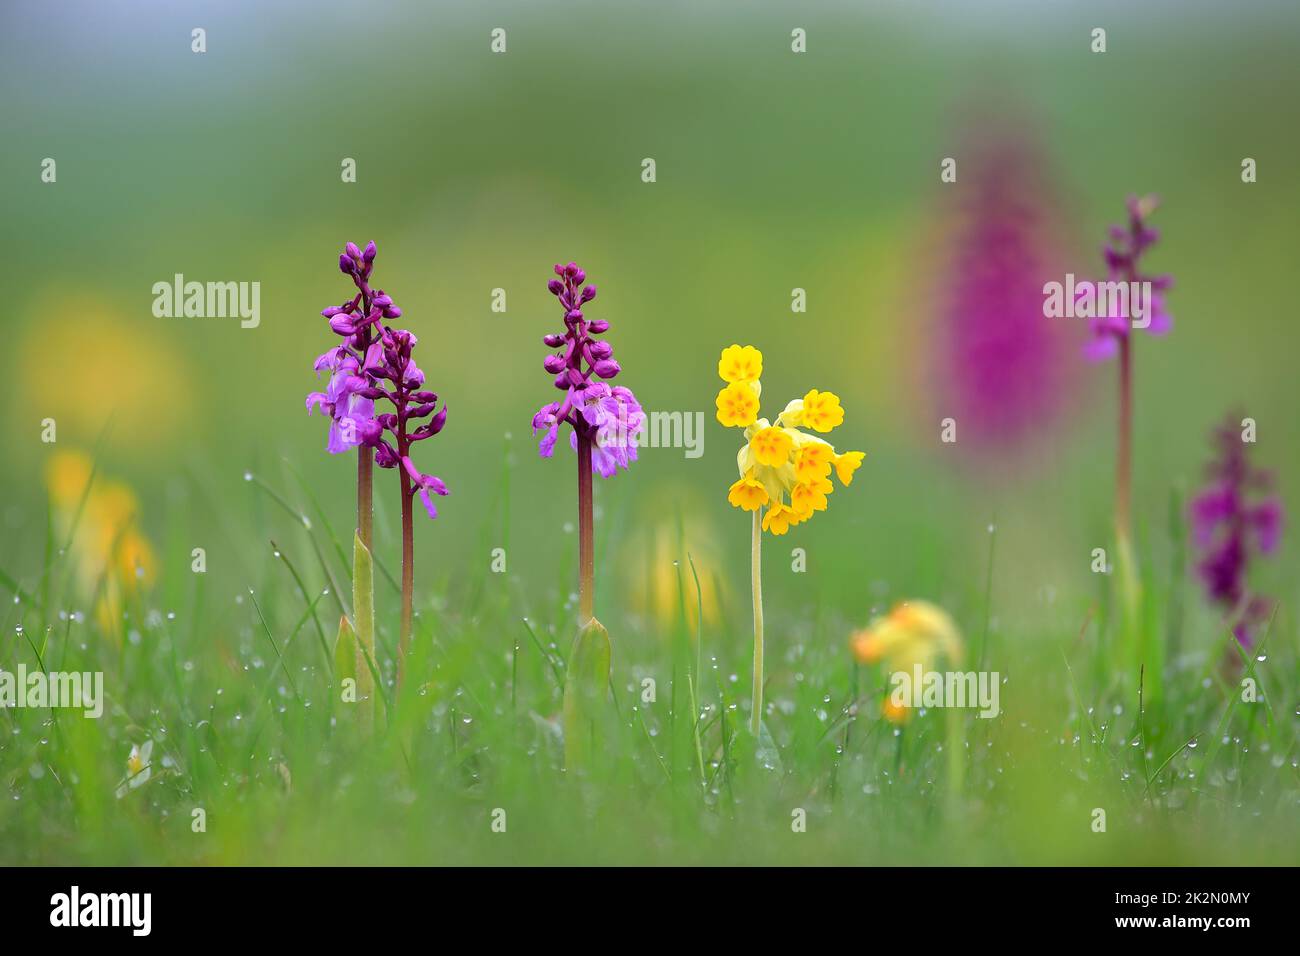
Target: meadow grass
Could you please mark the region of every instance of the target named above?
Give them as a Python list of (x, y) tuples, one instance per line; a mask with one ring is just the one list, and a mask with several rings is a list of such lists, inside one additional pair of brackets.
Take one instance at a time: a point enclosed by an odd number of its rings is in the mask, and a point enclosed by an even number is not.
[[(43, 558), (23, 580), (0, 570), (7, 591), (0, 664), (104, 672), (107, 703), (100, 721), (67, 710), (0, 709), (0, 859), (7, 864), (711, 864), (1295, 864), (1300, 841), (1294, 624), (1282, 608), (1253, 654), (1224, 666), (1234, 643), (1184, 598), (1181, 574), (1148, 572), (1146, 625), (1159, 635), (1168, 661), (1159, 697), (1112, 661), (1111, 580), (1099, 575), (1093, 592), (1057, 596), (1042, 625), (1011, 631), (996, 623), (997, 537), (991, 527), (986, 561), (959, 598), (972, 661), (1001, 674), (1001, 715), (988, 721), (962, 710), (958, 736), (943, 710), (922, 711), (900, 727), (879, 717), (887, 675), (855, 663), (845, 648), (848, 624), (832, 607), (768, 605), (767, 740), (757, 744), (748, 732), (750, 624), (744, 600), (706, 616), (687, 524), (678, 523), (681, 553), (670, 559), (679, 605), (668, 618), (605, 614), (615, 647), (607, 737), (584, 774), (564, 770), (560, 705), (576, 613), (568, 578), (577, 554), (555, 555), (555, 580), (546, 587), (487, 570), (459, 576), (451, 594), (447, 568), (418, 576), (414, 645), (402, 694), (394, 691), (398, 589), (390, 568), (376, 560), (377, 655), (383, 693), (372, 730), (340, 699), (334, 651), (340, 616), (350, 612), (350, 520), (328, 516), (291, 463), (245, 475), (246, 507), (260, 533), (230, 530), (247, 562), (248, 588), (232, 600), (191, 570), (182, 529), (171, 527), (156, 587), (128, 595), (121, 620), (106, 632), (81, 606), (69, 566), (77, 529), (62, 541), (51, 518)], [(154, 741), (148, 782), (119, 794), (131, 744)], [(484, 542), (509, 507), (510, 468), (498, 478), (497, 513), (484, 518)], [(1257, 679), (1262, 701), (1243, 704), (1236, 680)], [(376, 540), (393, 535), (393, 516), (379, 506)], [(615, 513), (598, 528), (598, 550), (625, 517)], [(1106, 810), (1106, 832), (1093, 832), (1094, 807)], [(655, 701), (643, 701), (645, 679), (655, 680)], [(206, 829), (195, 833), (194, 809), (204, 810)], [(801, 809), (807, 830), (791, 827)]]

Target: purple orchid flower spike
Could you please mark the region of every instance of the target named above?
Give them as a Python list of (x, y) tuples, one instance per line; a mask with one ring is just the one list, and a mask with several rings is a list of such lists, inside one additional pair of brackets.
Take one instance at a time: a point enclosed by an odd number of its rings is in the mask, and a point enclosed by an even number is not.
[(331, 331), (344, 340), (317, 358), (313, 366), (317, 373), (331, 372), (325, 392), (313, 392), (307, 396), (308, 413), (315, 409), (332, 418), (326, 448), (333, 455), (358, 447), (357, 510), (357, 531), (368, 550), (372, 547), (372, 449), (382, 432), (374, 417), (373, 400), (365, 394), (369, 383), (363, 372), (378, 359), (374, 347), (382, 320), (400, 317), (401, 311), (387, 294), (371, 287), (370, 280), (377, 253), (376, 244), (371, 240), (363, 250), (350, 241), (338, 258), (339, 269), (352, 280), (357, 292), (348, 302), (323, 309), (321, 315), (328, 320)]
[(1100, 361), (1117, 354), (1119, 361), (1119, 427), (1116, 466), (1115, 521), (1118, 547), (1124, 560), (1129, 560), (1131, 535), (1132, 405), (1133, 358), (1131, 328), (1143, 328), (1152, 335), (1163, 335), (1171, 329), (1172, 319), (1165, 308), (1164, 295), (1174, 284), (1170, 275), (1150, 276), (1143, 271), (1141, 259), (1159, 239), (1159, 231), (1147, 225), (1158, 204), (1157, 198), (1130, 196), (1127, 201), (1128, 225), (1111, 227), (1109, 243), (1102, 248), (1109, 276), (1105, 283), (1079, 283), (1076, 297), (1076, 310), (1091, 315), (1092, 337), (1085, 349), (1086, 358)]
[(412, 617), (413, 581), (413, 499), (417, 494), (430, 518), (436, 518), (438, 513), (432, 496), (446, 496), (450, 491), (440, 477), (420, 472), (411, 458), (412, 445), (437, 435), (443, 428), (447, 417), (446, 404), (437, 409), (438, 395), (424, 388), (425, 376), (412, 357), (417, 337), (407, 330), (394, 330), (385, 326), (370, 348), (370, 359), (363, 372), (368, 384), (359, 393), (364, 400), (387, 399), (395, 410), (376, 416), (378, 435), (373, 440), (376, 464), (382, 468), (399, 470), (401, 491), (402, 537), (402, 604), (399, 637), (399, 682), (409, 645)]
[(1233, 622), (1233, 634), (1244, 649), (1252, 648), (1258, 627), (1270, 618), (1275, 601), (1249, 591), (1247, 576), (1253, 557), (1271, 555), (1279, 544), (1284, 518), (1283, 506), (1273, 494), (1273, 475), (1250, 464), (1240, 424), (1241, 415), (1229, 415), (1212, 435), (1218, 454), (1207, 468), (1208, 485), (1191, 501), (1188, 512), (1193, 542), (1200, 556), (1195, 568), (1211, 603), (1221, 609)]
[[(378, 248), (372, 241), (363, 250), (349, 241), (337, 260), (340, 271), (351, 279), (357, 291), (348, 301), (320, 312), (341, 342), (318, 357), (313, 367), (319, 373), (331, 373), (326, 390), (307, 395), (307, 409), (315, 409), (332, 418), (326, 449), (336, 454), (358, 447), (358, 535), (367, 550), (372, 550), (372, 465), (399, 471), (402, 499), (402, 604), (397, 677), (402, 680), (411, 631), (413, 596), (413, 499), (417, 494), (430, 518), (438, 516), (433, 496), (447, 496), (448, 488), (440, 478), (420, 472), (410, 455), (414, 444), (438, 434), (446, 423), (447, 407), (437, 408), (438, 396), (424, 388), (425, 377), (411, 355), (418, 339), (409, 331), (392, 329), (387, 323), (403, 314), (390, 295), (370, 283)], [(375, 402), (382, 399), (391, 403), (393, 411), (376, 414)]]
[(610, 329), (605, 319), (588, 319), (583, 309), (597, 297), (597, 286), (586, 283), (586, 272), (574, 262), (564, 265), (556, 264), (548, 288), (563, 310), (564, 332), (544, 335), (543, 342), (552, 352), (543, 362), (544, 371), (553, 376), (554, 386), (565, 394), (562, 400), (544, 404), (533, 417), (534, 436), (540, 434), (539, 455), (551, 458), (563, 424), (571, 427), (570, 444), (578, 456), (580, 623), (584, 625), (593, 618), (594, 555), (591, 476), (593, 471), (608, 479), (637, 459), (637, 442), (645, 427), (645, 414), (631, 389), (607, 384), (622, 372), (609, 342), (598, 337)]
[[(1166, 309), (1165, 294), (1174, 284), (1170, 275), (1148, 275), (1141, 268), (1141, 257), (1159, 241), (1160, 232), (1146, 223), (1158, 205), (1157, 198), (1130, 196), (1127, 201), (1128, 221), (1125, 226), (1115, 225), (1110, 228), (1110, 242), (1102, 247), (1108, 274), (1105, 286), (1094, 282), (1081, 282), (1076, 289), (1076, 305), (1083, 299), (1098, 312), (1090, 321), (1091, 338), (1085, 346), (1085, 356), (1092, 361), (1103, 361), (1119, 354), (1123, 344), (1128, 341), (1130, 327), (1143, 329), (1152, 336), (1163, 336), (1171, 330), (1173, 319)], [(1125, 286), (1124, 295), (1102, 293), (1117, 290), (1116, 282)], [(1134, 294), (1141, 297), (1134, 302)]]

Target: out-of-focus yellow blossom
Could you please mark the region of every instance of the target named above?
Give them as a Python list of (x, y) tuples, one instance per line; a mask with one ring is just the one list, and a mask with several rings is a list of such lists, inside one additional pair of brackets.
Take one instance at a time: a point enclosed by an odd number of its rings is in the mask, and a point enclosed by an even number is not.
[(107, 633), (116, 634), (125, 599), (153, 581), (156, 573), (156, 558), (151, 544), (138, 527), (139, 503), (133, 491), (123, 483), (93, 477), (93, 463), (83, 452), (64, 449), (52, 455), (46, 468), (46, 480), (58, 534), (62, 537), (72, 534), (70, 553), (79, 592), (83, 598), (96, 600), (94, 611), (97, 623)]
[(897, 704), (891, 697), (887, 695), (882, 706), (882, 716), (887, 720), (892, 723), (900, 725), (906, 723), (911, 715), (911, 709), (903, 705)]
[(832, 471), (846, 487), (865, 456), (862, 452), (837, 453), (833, 446), (818, 436), (802, 430), (800, 426), (824, 433), (843, 423), (844, 411), (837, 395), (815, 389), (787, 404), (775, 421), (758, 417), (761, 392), (762, 353), (753, 346), (731, 345), (720, 354), (719, 375), (727, 383), (716, 398), (718, 421), (729, 427), (743, 427), (746, 444), (739, 450), (737, 462), (740, 479), (729, 487), (728, 500), (733, 506), (748, 511), (768, 510), (762, 517), (762, 529), (779, 536), (828, 507), (828, 498), (835, 486), (828, 480)]
[(935, 660), (942, 654), (950, 663), (960, 662), (963, 652), (963, 641), (957, 626), (947, 612), (932, 603), (921, 601), (908, 601), (896, 605), (889, 613), (874, 620), (866, 628), (853, 633), (850, 643), (855, 657), (863, 663), (874, 663), (883, 660), (892, 671), (910, 671), (918, 662), (924, 671), (930, 671)]
[[(917, 664), (923, 672), (931, 671), (937, 658), (942, 655), (952, 665), (961, 661), (963, 653), (963, 641), (956, 624), (945, 611), (932, 603), (921, 601), (908, 601), (896, 605), (889, 613), (874, 620), (865, 628), (854, 633), (850, 639), (850, 647), (855, 657), (864, 664), (882, 661), (891, 672), (912, 672)], [(902, 724), (910, 717), (910, 709), (894, 701), (891, 695), (886, 695), (881, 714), (892, 723)]]
[[(715, 626), (719, 620), (724, 581), (719, 578), (721, 555), (717, 530), (707, 517), (706, 504), (692, 488), (670, 485), (645, 501), (646, 520), (640, 524), (640, 530), (626, 536), (621, 546), (622, 558), (619, 562), (629, 606), (636, 613), (645, 615), (662, 635), (671, 635), (679, 625), (684, 610), (688, 632), (693, 637), (699, 624), (699, 611), (703, 611), (703, 626)], [(680, 521), (667, 516), (680, 514)], [(699, 582), (698, 597), (696, 591), (696, 575)]]
[[(16, 404), (8, 409), (17, 419), (56, 419), (59, 435), (99, 433), (111, 415), (113, 447), (146, 454), (157, 451), (159, 436), (182, 430), (193, 421), (197, 390), (187, 354), (178, 344), (197, 331), (154, 333), (159, 320), (135, 309), (119, 309), (97, 290), (79, 288), (75, 278), (67, 275), (55, 286), (32, 290), (30, 305), (18, 304), (14, 313), (11, 375)], [(77, 383), (75, 388), (50, 388), (50, 356), (58, 356), (58, 381)]]

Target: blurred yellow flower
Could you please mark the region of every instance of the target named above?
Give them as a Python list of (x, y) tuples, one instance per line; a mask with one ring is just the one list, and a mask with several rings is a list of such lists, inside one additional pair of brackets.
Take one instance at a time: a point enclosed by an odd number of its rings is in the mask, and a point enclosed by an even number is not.
[(910, 671), (918, 662), (924, 671), (929, 671), (937, 657), (942, 655), (951, 663), (960, 662), (963, 652), (963, 641), (957, 626), (947, 612), (932, 603), (921, 601), (908, 601), (896, 605), (888, 614), (874, 620), (865, 628), (854, 633), (850, 640), (851, 648), (856, 658), (863, 663), (874, 663), (883, 660), (892, 671)]
[(94, 599), (97, 624), (108, 633), (115, 634), (125, 599), (153, 582), (156, 572), (156, 560), (152, 546), (138, 527), (139, 504), (134, 492), (124, 484), (94, 476), (94, 467), (88, 455), (76, 450), (59, 450), (51, 456), (46, 469), (46, 483), (53, 511), (56, 531), (63, 540), (72, 535), (69, 552), (78, 589), (83, 599)]
[(905, 724), (911, 715), (911, 709), (894, 701), (891, 696), (886, 696), (885, 700), (882, 706), (882, 716), (891, 723), (900, 724)]
[[(130, 316), (92, 295), (49, 288), (35, 295), (34, 304), (13, 325), (20, 335), (15, 343), (14, 393), (25, 413), (38, 421), (47, 417), (57, 420), (59, 435), (98, 433), (112, 414), (112, 436), (115, 447), (154, 448), (160, 435), (181, 427), (192, 415), (193, 380), (183, 355), (174, 345), (181, 327), (169, 325), (167, 334), (157, 334), (157, 319), (149, 318), (148, 332)], [(50, 356), (59, 356), (57, 381), (76, 383), (76, 388), (50, 388)]]
[[(671, 491), (653, 498), (651, 512), (658, 517), (645, 525), (645, 531), (627, 536), (621, 566), (625, 568), (627, 591), (632, 608), (646, 616), (664, 635), (671, 634), (685, 612), (688, 631), (693, 636), (698, 626), (698, 611), (702, 608), (705, 627), (719, 620), (721, 598), (718, 579), (719, 555), (718, 539), (713, 527), (703, 515), (702, 503), (692, 501), (690, 491), (674, 486)], [(683, 519), (680, 524), (662, 518), (674, 507), (679, 508)], [(691, 562), (699, 579), (698, 600)]]
[[(851, 636), (850, 647), (855, 657), (862, 663), (875, 663), (883, 660), (890, 671), (911, 673), (918, 664), (924, 673), (931, 671), (935, 660), (941, 655), (953, 664), (959, 663), (963, 654), (963, 641), (955, 623), (943, 609), (924, 600), (899, 603), (886, 615), (878, 618)], [(887, 695), (882, 707), (882, 716), (891, 723), (902, 724), (909, 719), (911, 709)]]

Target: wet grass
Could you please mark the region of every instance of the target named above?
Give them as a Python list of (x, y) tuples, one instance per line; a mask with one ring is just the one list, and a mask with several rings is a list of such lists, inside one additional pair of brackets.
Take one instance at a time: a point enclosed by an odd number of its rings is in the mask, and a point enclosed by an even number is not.
[[(854, 663), (845, 648), (850, 622), (832, 608), (769, 606), (767, 726), (777, 753), (762, 752), (748, 733), (750, 638), (744, 604), (706, 613), (687, 522), (677, 528), (681, 551), (661, 557), (679, 595), (675, 612), (610, 616), (615, 661), (607, 738), (586, 773), (564, 770), (559, 711), (575, 607), (563, 581), (571, 556), (557, 556), (554, 581), (483, 572), (421, 586), (410, 678), (399, 693), (393, 684), (397, 593), (388, 567), (376, 575), (383, 699), (373, 730), (362, 727), (356, 705), (342, 701), (332, 655), (338, 618), (349, 610), (347, 549), (306, 485), (287, 463), (274, 478), (248, 473), (241, 506), (258, 516), (258, 533), (229, 530), (248, 562), (242, 591), (218, 594), (178, 550), (150, 589), (131, 592), (113, 628), (96, 623), (70, 565), (78, 543), (49, 534), (45, 556), (22, 577), (0, 573), (6, 592), (0, 664), (104, 672), (107, 702), (102, 720), (49, 708), (0, 709), (0, 861), (20, 863), (998, 863), (1295, 864), (1300, 800), (1295, 625), (1283, 607), (1255, 652), (1243, 656), (1209, 616), (1181, 607), (1178, 576), (1148, 583), (1149, 623), (1169, 637), (1160, 696), (1114, 663), (1109, 579), (1017, 614), (994, 607), (998, 552), (991, 528), (987, 561), (950, 600), (973, 657), (999, 672), (1001, 715), (988, 721), (964, 710), (956, 738), (943, 710), (921, 711), (900, 727), (880, 718), (885, 672)], [(147, 781), (129, 786), (127, 755), (153, 740)], [(1255, 680), (1261, 700), (1242, 702), (1242, 680)], [(881, 595), (880, 606), (912, 594)]]

